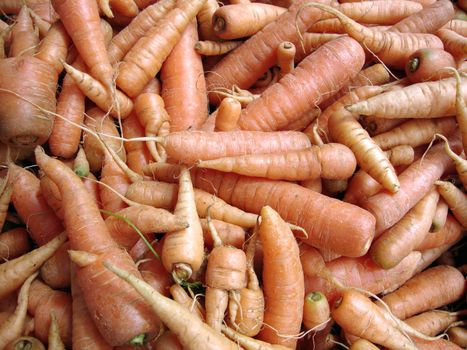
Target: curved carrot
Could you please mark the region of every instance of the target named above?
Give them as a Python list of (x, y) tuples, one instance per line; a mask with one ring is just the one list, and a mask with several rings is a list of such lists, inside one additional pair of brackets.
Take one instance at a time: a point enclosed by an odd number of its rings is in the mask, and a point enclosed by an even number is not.
[(298, 245), (290, 229), (280, 216), (270, 206), (266, 206), (261, 209), (261, 223), (259, 229), (259, 234), (263, 247), (263, 287), (265, 298), (264, 324), (268, 325), (262, 329), (257, 337), (261, 340), (293, 348), (297, 345), (294, 338), (287, 339), (286, 335), (294, 335), (300, 332), (302, 320), (305, 291), (303, 270), (300, 262)]
[[(292, 72), (285, 76), (277, 83), (273, 85), (261, 94), (261, 97), (250, 103), (243, 112), (238, 123), (240, 129), (249, 130), (278, 130), (289, 123), (298, 119), (315, 105), (320, 104), (326, 96), (338, 91), (347, 81), (361, 70), (364, 62), (364, 53), (362, 47), (354, 40), (348, 37), (343, 37), (327, 43), (320, 47), (301, 62)], [(299, 84), (302, 90), (299, 97), (293, 92)], [(309, 80), (310, 74), (322, 77), (323, 79)]]
[[(103, 35), (101, 30), (97, 2), (89, 0), (74, 0), (70, 1), (60, 0), (53, 0), (52, 5), (59, 15), (63, 24), (65, 27), (80, 55), (86, 64), (92, 76), (100, 80), (107, 88), (111, 88), (113, 71), (107, 52)], [(93, 43), (92, 48), (88, 43)]]
[(126, 55), (123, 61), (120, 65), (117, 80), (117, 84), (129, 97), (136, 97), (144, 87), (159, 71), (163, 63), (180, 38), (183, 31), (193, 19), (206, 0), (183, 1), (176, 9), (169, 12), (157, 26), (153, 28), (143, 37), (138, 41)]

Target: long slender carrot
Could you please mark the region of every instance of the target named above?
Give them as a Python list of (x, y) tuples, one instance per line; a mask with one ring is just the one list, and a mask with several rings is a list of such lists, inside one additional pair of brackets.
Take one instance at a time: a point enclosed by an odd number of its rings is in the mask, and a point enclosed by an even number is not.
[[(53, 0), (52, 5), (59, 15), (64, 26), (72, 39), (75, 46), (89, 69), (91, 75), (102, 82), (106, 87), (111, 88), (113, 71), (107, 52), (103, 35), (101, 31), (97, 2), (88, 0), (75, 0), (71, 1), (59, 0)], [(93, 43), (92, 48), (88, 43)]]
[(21, 336), (23, 333), (25, 326), (27, 311), (29, 289), (32, 282), (37, 276), (37, 273), (34, 273), (26, 279), (22, 285), (18, 295), (18, 303), (14, 313), (4, 321), (5, 322), (0, 323), (0, 347), (2, 349), (17, 338)]
[(465, 101), (465, 96), (463, 96), (462, 90), (463, 88), (462, 81), (457, 71), (453, 73), (456, 79), (456, 119), (458, 123), (461, 134), (462, 142), (463, 146), (464, 154), (467, 154), (467, 107)]
[[(78, 279), (84, 294), (87, 305), (96, 325), (106, 340), (112, 345), (122, 345), (132, 340), (141, 342), (149, 334), (157, 331), (159, 324), (148, 308), (129, 286), (111, 278), (112, 274), (106, 271), (101, 264), (102, 259), (115, 262), (138, 275), (137, 269), (129, 255), (125, 252), (119, 249), (110, 236), (97, 206), (92, 200), (79, 177), (71, 170), (58, 161), (46, 155), (43, 150), (37, 148), (35, 152), (36, 160), (42, 171), (56, 183), (60, 190), (64, 207), (64, 219), (72, 249), (85, 251), (97, 255), (96, 259), (87, 263), (77, 271)], [(127, 316), (129, 312), (132, 316), (132, 322), (128, 323)], [(101, 297), (106, 294), (107, 302), (102, 302)], [(93, 223), (83, 226), (83, 222)]]
[(170, 117), (170, 129), (172, 132), (177, 131), (198, 129), (205, 121), (208, 115), (207, 102), (206, 87), (201, 57), (194, 49), (194, 45), (198, 40), (198, 35), (196, 21), (192, 21), (186, 27), (182, 34), (180, 39), (162, 65), (161, 72), (162, 90), (161, 95), (164, 101), (165, 108)]
[[(376, 219), (376, 233), (378, 234), (392, 226), (402, 218), (429, 190), (436, 180), (438, 180), (452, 160), (444, 153), (443, 144), (437, 144), (429, 150), (424, 158), (416, 161), (398, 176), (400, 184), (400, 188), (398, 192), (393, 194), (386, 192), (380, 192), (372, 196), (363, 202), (362, 206), (371, 212)], [(450, 143), (455, 150), (460, 150), (460, 142)]]
[[(249, 130), (278, 130), (289, 123), (298, 119), (305, 113), (340, 89), (347, 81), (361, 70), (364, 62), (364, 53), (361, 46), (354, 40), (348, 37), (342, 37), (327, 43), (320, 47), (306, 58), (290, 73), (285, 76), (277, 83), (268, 88), (260, 97), (248, 105), (242, 114), (238, 123), (240, 129)], [(302, 92), (298, 98), (294, 93), (299, 85)], [(309, 81), (310, 75), (323, 78)]]
[(409, 56), (415, 51), (421, 48), (429, 47), (438, 48), (443, 48), (441, 40), (436, 36), (432, 34), (416, 33), (398, 33), (394, 32), (373, 30), (357, 23), (337, 10), (331, 7), (317, 3), (310, 5), (331, 13), (339, 19), (347, 32), (350, 36), (359, 42), (368, 49), (382, 61), (389, 66), (396, 68), (403, 68)]
[(401, 20), (390, 28), (389, 31), (392, 31), (408, 33), (434, 33), (454, 17), (454, 8), (452, 2), (445, 0), (437, 1), (430, 5), (425, 7), (421, 10)]
[(117, 79), (117, 84), (129, 97), (136, 97), (144, 87), (159, 71), (163, 63), (170, 53), (170, 52), (180, 38), (183, 31), (194, 18), (206, 0), (183, 1), (176, 9), (169, 12), (157, 26), (153, 28), (143, 37), (138, 41), (126, 55), (119, 67), (119, 71)]
[(147, 284), (129, 272), (106, 262), (105, 264), (107, 268), (129, 283), (147, 300), (151, 307), (169, 329), (177, 335), (179, 340), (186, 349), (195, 350), (202, 348), (208, 350), (220, 349), (233, 350), (238, 349), (237, 345), (213, 330), (189, 311), (172, 300), (161, 295)]

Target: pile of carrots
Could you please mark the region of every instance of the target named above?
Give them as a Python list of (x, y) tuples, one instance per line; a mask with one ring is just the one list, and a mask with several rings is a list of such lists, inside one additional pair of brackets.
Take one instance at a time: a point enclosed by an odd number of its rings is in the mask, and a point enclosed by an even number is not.
[(458, 349), (467, 348), (464, 235), (467, 224), (467, 1), (431, 0), (270, 0), (266, 1), (232, 0), (220, 3), (215, 0), (0, 0), (0, 350), (71, 350), (332, 349)]

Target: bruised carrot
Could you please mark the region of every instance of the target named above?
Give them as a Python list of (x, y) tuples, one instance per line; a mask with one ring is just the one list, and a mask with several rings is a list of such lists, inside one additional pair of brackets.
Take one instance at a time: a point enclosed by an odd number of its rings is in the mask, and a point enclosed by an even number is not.
[(454, 215), (463, 227), (467, 227), (467, 197), (465, 193), (464, 193), (453, 184), (451, 182), (443, 181), (436, 181), (435, 183), (440, 194), (444, 199), (448, 205)]
[(170, 132), (197, 129), (203, 124), (208, 115), (206, 89), (201, 58), (194, 50), (194, 46), (198, 39), (198, 34), (195, 20), (185, 26), (186, 27), (182, 34), (180, 39), (162, 65), (161, 72), (162, 90), (161, 95), (164, 101), (166, 110), (170, 117)]
[(441, 49), (433, 48), (431, 49), (423, 48), (414, 52), (409, 58), (406, 64), (405, 69), (406, 75), (412, 83), (416, 83), (424, 81), (433, 81), (445, 78), (452, 74), (448, 71), (442, 69), (448, 67), (456, 68), (456, 63), (453, 56), (448, 52)]
[(369, 50), (383, 62), (388, 65), (395, 68), (403, 68), (408, 57), (416, 50), (422, 48), (443, 48), (441, 40), (436, 36), (432, 34), (416, 33), (400, 33), (385, 31), (376, 31), (359, 24), (346, 16), (337, 10), (322, 4), (316, 3), (310, 5), (331, 13), (339, 19), (349, 35), (360, 43)]
[(119, 67), (119, 71), (117, 79), (117, 86), (123, 90), (129, 97), (136, 97), (144, 87), (159, 71), (162, 65), (184, 30), (193, 19), (206, 0), (197, 0), (195, 1), (186, 1), (182, 3), (175, 9), (171, 11), (153, 28), (143, 37), (138, 41), (126, 55)]
[(51, 319), (51, 312), (55, 312), (59, 328), (61, 338), (68, 347), (71, 346), (71, 325), (72, 321), (71, 304), (72, 302), (70, 294), (65, 292), (52, 289), (39, 280), (36, 280), (31, 284), (28, 302), (28, 312), (33, 315), (35, 320), (34, 325), (34, 333), (41, 341), (45, 343), (47, 342)]
[(26, 319), (28, 300), (30, 286), (33, 280), (37, 277), (37, 273), (34, 273), (26, 279), (22, 285), (18, 295), (18, 301), (17, 306), (14, 313), (4, 321), (0, 323), (0, 348), (4, 348), (11, 342), (22, 335), (24, 331)]
[[(180, 306), (174, 301), (163, 296), (158, 293), (147, 284), (130, 273), (109, 263), (105, 263), (106, 267), (133, 286), (148, 302), (154, 311), (161, 319), (168, 328), (178, 336), (179, 340), (186, 349), (194, 350), (201, 348), (208, 350), (220, 349), (233, 350), (238, 348), (236, 344), (214, 331), (185, 308)], [(180, 319), (178, 322), (177, 317)]]
[[(95, 1), (85, 0), (63, 1), (65, 0), (53, 0), (52, 5), (59, 15), (63, 24), (77, 49), (93, 77), (100, 80), (106, 87), (111, 88), (113, 71), (107, 52), (103, 35), (100, 27), (97, 3)], [(92, 48), (88, 43), (93, 43)]]
[[(392, 194), (385, 192), (380, 192), (365, 200), (361, 205), (371, 212), (376, 219), (376, 235), (392, 226), (402, 218), (429, 190), (436, 180), (438, 180), (450, 163), (450, 158), (444, 152), (442, 144), (437, 144), (430, 149), (424, 158), (416, 161), (398, 176), (400, 184), (399, 192)], [(460, 150), (460, 143), (456, 141), (452, 146), (455, 150)]]
[(31, 245), (29, 241), (29, 236), (25, 228), (19, 227), (4, 232), (0, 234), (0, 260), (7, 261), (19, 257), (26, 253), (31, 249)]
[(261, 177), (272, 179), (297, 180), (306, 180), (321, 177), (325, 179), (345, 179), (349, 177), (354, 173), (356, 166), (356, 161), (353, 153), (347, 147), (337, 143), (318, 146), (314, 146), (309, 149), (300, 151), (295, 151), (273, 154), (262, 154), (220, 158), (204, 161), (197, 162), (197, 167), (219, 170), (225, 172), (232, 172), (243, 175)]
[(212, 24), (215, 35), (220, 38), (228, 40), (251, 36), (261, 30), (267, 24), (274, 21), (288, 9), (268, 4), (250, 3), (248, 4), (226, 5), (217, 9), (213, 15)]
[(381, 234), (378, 239), (373, 242), (370, 251), (373, 259), (377, 264), (386, 269), (394, 267), (406, 256), (420, 244), (428, 233), (432, 222), (439, 196), (436, 190), (433, 188), (398, 222), (393, 226)]
[[(463, 275), (455, 268), (447, 265), (440, 265), (428, 269), (418, 274), (412, 278), (397, 290), (382, 297), (382, 301), (386, 304), (395, 316), (401, 319), (405, 319), (418, 313), (443, 306), (455, 301), (462, 297), (465, 288)], [(432, 285), (437, 285), (437, 288), (433, 288)]]
[[(325, 44), (304, 59), (293, 71), (285, 76), (277, 83), (273, 85), (263, 92), (260, 97), (248, 105), (242, 113), (238, 125), (242, 130), (258, 130), (269, 131), (278, 130), (289, 123), (298, 119), (305, 113), (312, 109), (313, 105), (317, 105), (337, 91), (352, 77), (360, 71), (364, 62), (364, 53), (362, 47), (354, 40), (348, 37), (342, 37)], [(294, 93), (296, 85), (301, 85), (302, 90), (299, 99)], [(309, 74), (326, 77), (322, 79), (310, 81)]]
[[(57, 160), (47, 156), (43, 150), (35, 149), (36, 160), (42, 171), (56, 183), (60, 190), (64, 207), (64, 219), (72, 249), (77, 250), (82, 250), (95, 257), (82, 262), (81, 267), (77, 272), (79, 283), (83, 291), (87, 306), (99, 330), (110, 345), (122, 345), (137, 337), (136, 342), (144, 341), (147, 335), (155, 332), (159, 325), (158, 320), (150, 312), (144, 303), (130, 287), (112, 278), (110, 272), (107, 272), (101, 264), (102, 260), (114, 261), (138, 275), (136, 267), (128, 254), (118, 248), (110, 236), (97, 206), (92, 200), (80, 179), (73, 171), (62, 164)], [(129, 311), (132, 315), (132, 322), (128, 325), (126, 318)], [(105, 293), (108, 298), (108, 302), (102, 303), (101, 296)], [(83, 221), (94, 224), (82, 226)], [(75, 208), (80, 208), (77, 216)], [(119, 325), (123, 320), (125, 327)], [(133, 300), (129, 304), (127, 300)], [(116, 312), (116, 308), (121, 310)]]

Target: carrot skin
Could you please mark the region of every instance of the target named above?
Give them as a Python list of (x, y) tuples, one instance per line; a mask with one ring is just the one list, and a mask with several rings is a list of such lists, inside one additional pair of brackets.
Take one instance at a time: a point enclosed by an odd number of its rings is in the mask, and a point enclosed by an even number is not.
[(31, 244), (29, 240), (29, 235), (25, 228), (19, 227), (4, 232), (0, 234), (0, 259), (5, 260), (9, 260), (14, 259), (28, 252), (31, 248)]

